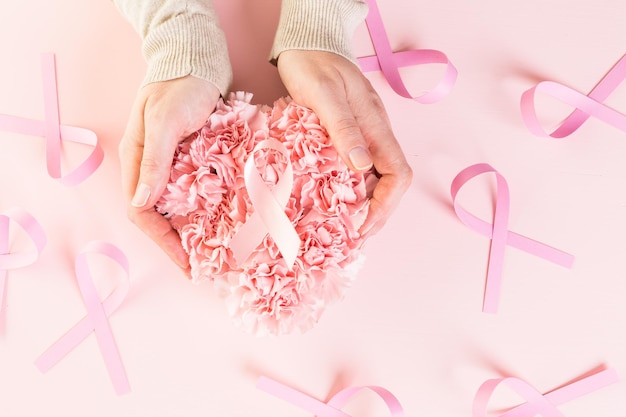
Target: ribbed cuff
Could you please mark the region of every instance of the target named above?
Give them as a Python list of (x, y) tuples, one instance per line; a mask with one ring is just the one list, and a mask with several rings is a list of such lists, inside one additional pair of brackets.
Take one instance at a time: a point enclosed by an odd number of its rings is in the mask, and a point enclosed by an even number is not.
[(151, 30), (144, 40), (143, 47), (143, 53), (148, 65), (147, 73), (143, 84), (154, 82), (164, 81), (191, 75), (211, 82), (218, 88), (222, 95), (225, 95), (232, 81), (232, 71), (224, 34), (219, 26), (206, 15), (198, 14), (179, 14), (160, 24)]
[(356, 28), (367, 16), (368, 8), (366, 2), (359, 0), (283, 0), (282, 4), (279, 24), (270, 56), (270, 61), (275, 64), (281, 52), (294, 49), (303, 50), (317, 50), (335, 53), (357, 63), (352, 51), (352, 37)]

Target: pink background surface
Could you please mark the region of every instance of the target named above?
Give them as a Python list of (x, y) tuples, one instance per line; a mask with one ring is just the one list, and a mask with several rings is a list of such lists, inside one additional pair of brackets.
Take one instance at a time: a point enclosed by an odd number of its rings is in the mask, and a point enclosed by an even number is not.
[[(385, 386), (401, 400), (407, 415), (469, 416), (475, 390), (488, 378), (517, 375), (544, 393), (600, 366), (613, 367), (626, 378), (626, 196), (626, 134), (593, 118), (571, 137), (560, 140), (533, 137), (522, 123), (518, 106), (520, 94), (544, 78), (558, 81), (587, 93), (624, 53), (626, 3), (622, 1), (529, 0), (525, 2), (390, 0), (379, 3), (393, 49), (428, 48), (444, 51), (460, 71), (454, 91), (440, 103), (424, 106), (395, 95), (379, 72), (368, 75), (387, 107), (395, 131), (415, 172), (413, 184), (385, 229), (366, 244), (367, 265), (343, 302), (329, 309), (315, 329), (304, 335), (257, 339), (234, 328), (210, 285), (191, 285), (163, 253), (126, 219), (121, 192), (117, 146), (144, 69), (138, 37), (109, 1), (35, 0), (4, 4), (0, 20), (0, 113), (43, 119), (40, 53), (56, 52), (61, 122), (95, 130), (106, 152), (105, 162), (93, 176), (76, 188), (65, 187), (46, 176), (44, 139), (0, 132), (0, 211), (19, 205), (37, 217), (48, 234), (48, 245), (35, 265), (9, 272), (5, 314), (0, 320), (0, 415), (21, 417), (63, 412), (68, 416), (305, 416), (310, 414), (254, 388), (261, 373), (323, 399), (348, 386), (370, 384)], [(123, 305), (109, 318), (132, 388), (131, 394), (116, 397), (94, 337), (90, 336), (47, 374), (41, 374), (32, 362), (86, 313), (73, 273), (73, 257), (93, 238), (112, 242), (128, 254), (131, 267), (131, 292)], [(507, 178), (511, 192), (510, 229), (576, 255), (573, 269), (565, 269), (515, 249), (507, 248), (499, 314), (480, 313), (489, 241), (461, 224), (452, 210), (448, 187), (459, 170), (478, 162), (488, 162)], [(266, 63), (280, 1), (215, 1), (227, 34), (236, 76), (234, 88), (255, 92), (255, 102), (270, 102), (284, 93), (274, 67)], [(560, 407), (567, 417), (626, 415), (626, 382), (620, 382)], [(465, 208), (489, 219), (494, 182), (485, 176), (470, 183), (460, 196)], [(413, 93), (430, 88), (440, 67), (403, 69), (404, 78)], [(346, 409), (359, 417), (388, 415), (376, 397), (366, 394), (354, 399)], [(553, 123), (568, 112), (562, 105), (546, 99), (540, 113)], [(364, 25), (353, 39), (359, 56), (373, 51)], [(623, 84), (606, 102), (626, 111), (626, 88)], [(70, 144), (64, 147), (71, 166), (87, 154), (82, 147)], [(97, 283), (103, 292), (113, 285), (116, 271), (105, 268)], [(495, 408), (517, 403), (503, 394), (493, 404)], [(26, 245), (17, 237), (15, 250)]]

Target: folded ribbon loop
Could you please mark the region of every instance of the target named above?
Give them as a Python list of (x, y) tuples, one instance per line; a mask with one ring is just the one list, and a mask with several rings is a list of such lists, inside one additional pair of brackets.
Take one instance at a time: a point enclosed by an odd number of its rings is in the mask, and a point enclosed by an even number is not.
[(351, 416), (339, 409), (346, 405), (350, 398), (359, 392), (365, 389), (371, 390), (379, 396), (386, 404), (390, 412), (392, 417), (400, 417), (404, 416), (404, 411), (398, 399), (390, 392), (384, 388), (377, 386), (369, 386), (351, 387), (341, 391), (336, 394), (326, 403), (309, 396), (299, 391), (266, 377), (261, 376), (257, 383), (257, 388), (293, 404), (313, 414), (318, 417), (349, 417)]
[[(45, 121), (41, 121), (14, 116), (0, 114), (0, 130), (9, 132), (42, 137), (46, 138), (46, 153), (47, 169), (50, 176), (64, 184), (71, 186), (79, 184), (91, 175), (102, 163), (104, 155), (103, 151), (94, 132), (82, 128), (60, 125), (59, 111), (54, 54), (42, 54), (43, 85), (45, 114)], [(63, 177), (61, 170), (61, 140), (89, 145), (94, 148), (89, 156), (77, 167)]]
[[(508, 184), (503, 176), (488, 164), (481, 163), (469, 167), (461, 171), (454, 179), (451, 186), (451, 193), (454, 209), (462, 223), (477, 232), (491, 239), (487, 276), (483, 306), (483, 313), (497, 313), (498, 306), (505, 249), (506, 245), (512, 246), (531, 254), (568, 268), (573, 264), (574, 256), (508, 230), (510, 198)], [(492, 172), (496, 175), (497, 185), (493, 224), (486, 222), (471, 214), (460, 206), (456, 198), (459, 191), (468, 181), (479, 175)]]
[[(12, 208), (0, 214), (0, 314), (3, 310), (4, 302), (4, 290), (6, 285), (7, 271), (13, 269), (24, 267), (33, 264), (38, 258), (46, 244), (46, 236), (41, 226), (34, 217), (24, 210), (19, 208)], [(11, 219), (24, 230), (34, 245), (34, 250), (25, 252), (15, 253), (10, 253), (9, 234)]]
[[(520, 104), (523, 120), (529, 130), (537, 136), (549, 136), (555, 138), (563, 138), (575, 132), (589, 117), (593, 116), (621, 130), (626, 132), (626, 115), (611, 108), (602, 103), (626, 78), (626, 55), (624, 55), (593, 89), (587, 96), (559, 83), (551, 81), (542, 81), (522, 94)], [(541, 92), (549, 95), (575, 108), (573, 112), (566, 118), (556, 130), (548, 134), (543, 128), (538, 120), (534, 103), (535, 92)]]
[[(454, 85), (458, 74), (456, 69), (443, 52), (432, 50), (412, 50), (393, 53), (377, 4), (375, 0), (367, 0), (369, 8), (369, 13), (366, 19), (366, 23), (376, 55), (357, 59), (361, 68), (365, 72), (381, 70), (392, 88), (400, 96), (411, 99), (423, 104), (432, 104), (442, 99), (450, 92)], [(415, 97), (408, 91), (399, 73), (399, 67), (413, 66), (421, 64), (446, 64), (446, 70), (440, 82), (430, 91)]]
[[(107, 317), (113, 313), (121, 304), (128, 292), (129, 286), (128, 278), (129, 270), (128, 261), (125, 255), (114, 245), (99, 241), (94, 241), (89, 243), (77, 257), (75, 263), (76, 275), (79, 288), (88, 311), (88, 315), (81, 320), (36, 360), (35, 364), (41, 372), (46, 372), (63, 358), (89, 335), (94, 331), (108, 371), (116, 392), (119, 395), (129, 392), (130, 387), (112, 331)], [(124, 271), (126, 275), (108, 297), (102, 302), (97, 292), (88, 264), (87, 255), (91, 253), (101, 254), (116, 262)]]
[(616, 371), (612, 369), (607, 369), (554, 390), (544, 395), (523, 380), (513, 377), (500, 378), (488, 380), (481, 385), (475, 396), (473, 406), (473, 417), (485, 417), (487, 413), (487, 405), (496, 388), (503, 384), (506, 385), (526, 400), (526, 402), (499, 415), (499, 417), (531, 417), (539, 415), (546, 417), (565, 417), (556, 407), (610, 385), (620, 381)]
[[(259, 142), (246, 161), (244, 174), (246, 188), (255, 211), (232, 239), (229, 245), (237, 262), (241, 263), (248, 257), (268, 233), (273, 239), (281, 253), (288, 267), (292, 267), (297, 257), (301, 242), (299, 235), (284, 210), (289, 200), (293, 186), (293, 170), (290, 160), (289, 152), (280, 141), (273, 139), (269, 139)], [(258, 150), (271, 149), (283, 154), (287, 162), (285, 170), (274, 187), (269, 188), (259, 173), (254, 162), (254, 155)]]

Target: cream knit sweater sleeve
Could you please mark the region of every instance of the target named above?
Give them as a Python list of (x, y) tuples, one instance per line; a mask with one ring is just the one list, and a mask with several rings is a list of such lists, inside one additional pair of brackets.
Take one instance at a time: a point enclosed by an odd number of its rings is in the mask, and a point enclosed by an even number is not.
[(164, 81), (191, 75), (212, 82), (218, 88), (222, 95), (226, 93), (232, 80), (232, 72), (225, 38), (211, 1), (192, 0), (113, 0), (116, 6), (140, 35), (143, 41), (142, 50), (148, 66), (144, 84), (160, 81)]
[(364, 0), (282, 0), (280, 19), (273, 46), (269, 59), (275, 64), (281, 52), (292, 49), (326, 51), (340, 55), (356, 63), (351, 44), (353, 34), (356, 28), (366, 17), (368, 8)]
[[(148, 68), (144, 83), (163, 81), (190, 75), (205, 79), (216, 85), (222, 94), (226, 93), (232, 80), (232, 74), (225, 37), (219, 25), (217, 16), (210, 0), (113, 0), (117, 7), (143, 39), (143, 52)], [(351, 49), (351, 37), (358, 24), (363, 21), (367, 13), (367, 6), (364, 0), (282, 0), (280, 19), (270, 57), (272, 64), (276, 62), (281, 52), (292, 49), (325, 51), (335, 53), (355, 62)]]

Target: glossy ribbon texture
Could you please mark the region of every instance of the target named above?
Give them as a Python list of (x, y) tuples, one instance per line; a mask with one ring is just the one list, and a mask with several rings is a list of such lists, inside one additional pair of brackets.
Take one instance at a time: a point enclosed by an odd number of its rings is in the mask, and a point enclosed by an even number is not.
[[(11, 208), (0, 214), (0, 314), (2, 314), (4, 307), (4, 295), (8, 270), (24, 267), (32, 264), (36, 261), (46, 245), (46, 236), (44, 231), (41, 226), (34, 217), (24, 210), (20, 208)], [(34, 249), (29, 251), (14, 253), (10, 252), (10, 223), (13, 222), (20, 226), (27, 235), (34, 245)]]
[[(372, 56), (359, 58), (358, 62), (363, 72), (381, 71), (394, 91), (402, 97), (412, 99), (423, 104), (432, 104), (444, 98), (453, 88), (458, 74), (456, 69), (443, 52), (435, 50), (411, 50), (393, 53), (377, 4), (375, 0), (367, 0), (369, 8), (369, 13), (366, 19), (366, 23), (376, 55)], [(408, 91), (400, 75), (399, 68), (421, 64), (442, 64), (446, 65), (445, 73), (437, 85), (430, 91), (415, 97)]]
[(612, 369), (606, 369), (541, 395), (540, 392), (523, 380), (513, 377), (490, 379), (483, 383), (475, 395), (473, 406), (473, 417), (485, 417), (487, 413), (487, 405), (495, 390), (501, 385), (506, 385), (527, 401), (499, 415), (499, 417), (531, 417), (540, 415), (544, 417), (565, 417), (556, 407), (620, 381), (616, 371)]
[[(454, 179), (451, 186), (451, 193), (454, 209), (459, 219), (471, 229), (491, 239), (491, 245), (490, 249), (483, 307), (483, 313), (496, 313), (498, 308), (504, 258), (506, 244), (567, 268), (571, 267), (574, 257), (569, 254), (508, 230), (510, 199), (508, 184), (503, 176), (490, 165), (481, 163), (469, 167), (461, 171)], [(497, 182), (496, 199), (494, 208), (493, 225), (478, 218), (461, 207), (457, 200), (457, 195), (460, 189), (469, 181), (475, 177), (487, 173), (495, 173)]]
[(390, 392), (384, 388), (377, 386), (369, 386), (351, 387), (343, 390), (334, 395), (327, 403), (323, 402), (301, 392), (269, 378), (261, 376), (257, 383), (257, 388), (294, 405), (313, 414), (317, 417), (351, 417), (346, 413), (341, 411), (341, 407), (345, 406), (352, 396), (365, 389), (372, 391), (378, 395), (386, 404), (392, 417), (400, 417), (404, 416), (404, 411), (398, 399)]
[[(284, 210), (289, 200), (293, 186), (293, 170), (290, 160), (290, 153), (281, 142), (275, 139), (267, 139), (257, 144), (255, 148), (250, 154), (245, 164), (244, 176), (246, 189), (255, 211), (234, 236), (229, 245), (237, 262), (241, 263), (245, 261), (262, 240), (269, 233), (279, 249), (287, 265), (292, 268), (298, 255), (301, 242), (299, 235)], [(287, 166), (274, 187), (268, 187), (256, 168), (253, 154), (262, 150), (274, 150), (283, 154), (287, 162)]]
[[(114, 245), (99, 241), (91, 241), (76, 258), (75, 267), (78, 285), (88, 312), (88, 315), (81, 320), (36, 360), (35, 364), (41, 372), (46, 372), (57, 363), (94, 331), (96, 337), (108, 371), (116, 392), (119, 395), (129, 392), (130, 388), (117, 346), (111, 330), (108, 318), (121, 304), (127, 294), (129, 287), (128, 275), (129, 271), (128, 261), (125, 255)], [(89, 254), (102, 254), (115, 262), (125, 271), (125, 276), (107, 298), (102, 302), (96, 289), (88, 264), (88, 258)]]
[[(56, 78), (55, 59), (53, 53), (42, 54), (43, 91), (44, 95), (45, 120), (41, 121), (14, 116), (0, 114), (0, 130), (27, 135), (44, 137), (46, 141), (46, 153), (47, 169), (50, 176), (66, 185), (72, 186), (80, 183), (93, 174), (103, 161), (104, 154), (94, 132), (86, 129), (70, 126), (60, 125), (60, 121)], [(93, 147), (91, 154), (77, 167), (64, 176), (61, 169), (61, 156), (62, 140), (83, 144)]]
[[(626, 132), (626, 115), (611, 108), (602, 103), (626, 78), (626, 55), (624, 55), (593, 89), (587, 96), (573, 89), (553, 81), (543, 81), (523, 93), (520, 104), (523, 120), (529, 130), (537, 136), (549, 136), (555, 138), (563, 138), (573, 133), (587, 120), (592, 116)], [(575, 108), (573, 112), (564, 120), (556, 130), (548, 134), (543, 128), (538, 120), (534, 103), (534, 99), (537, 92), (547, 94)]]

